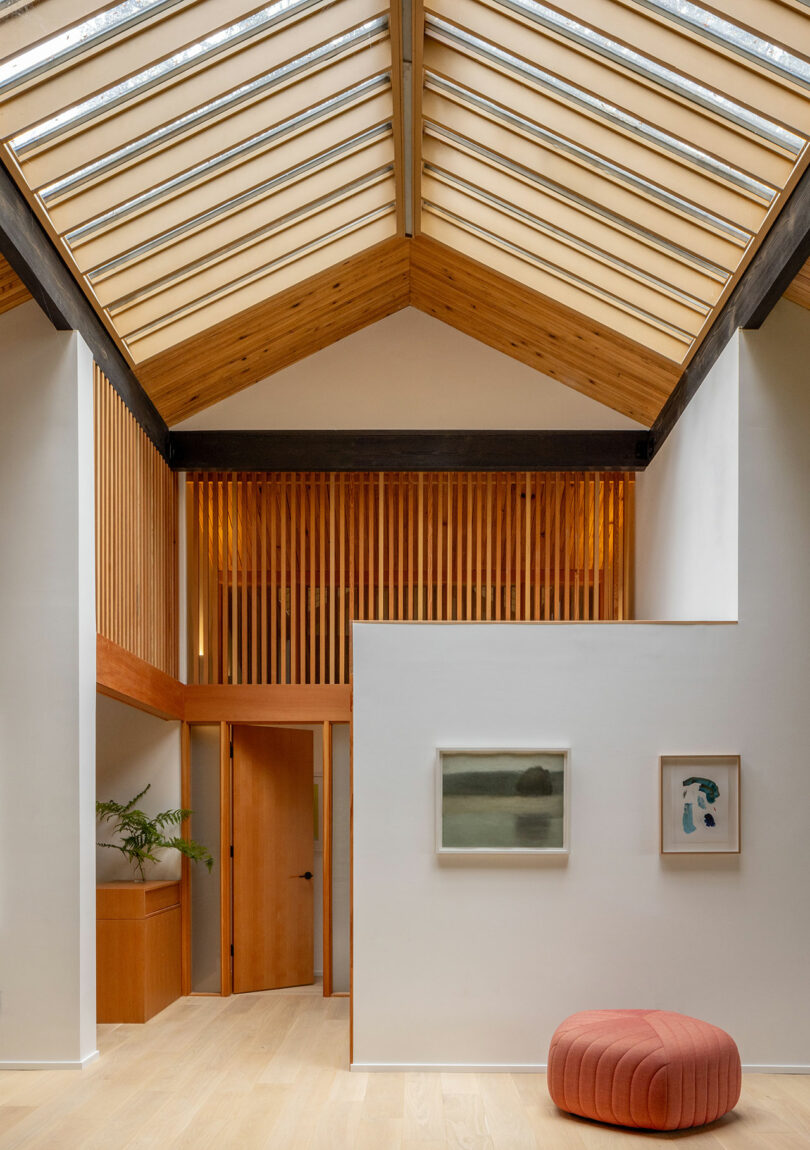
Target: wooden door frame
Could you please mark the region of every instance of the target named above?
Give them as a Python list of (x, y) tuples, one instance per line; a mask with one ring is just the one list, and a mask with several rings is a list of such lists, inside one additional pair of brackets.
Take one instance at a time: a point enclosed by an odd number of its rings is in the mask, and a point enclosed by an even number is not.
[[(192, 809), (190, 731), (191, 725), (220, 726), (220, 926), (221, 996), (230, 996), (233, 991), (232, 964), (233, 921), (231, 852), (232, 848), (233, 725), (282, 727), (321, 726), (323, 739), (323, 837), (322, 841), (323, 941), (323, 997), (333, 997), (332, 956), (333, 952), (332, 881), (333, 866), (332, 801), (332, 719), (293, 722), (268, 719), (254, 722), (220, 720), (218, 724), (183, 721), (181, 731), (181, 807)], [(182, 992), (187, 995), (197, 993), (191, 990), (191, 918), (190, 861), (184, 857), (182, 861), (181, 893), (182, 925)], [(182, 834), (191, 834), (191, 818), (182, 823)], [(350, 905), (353, 900), (350, 877)]]

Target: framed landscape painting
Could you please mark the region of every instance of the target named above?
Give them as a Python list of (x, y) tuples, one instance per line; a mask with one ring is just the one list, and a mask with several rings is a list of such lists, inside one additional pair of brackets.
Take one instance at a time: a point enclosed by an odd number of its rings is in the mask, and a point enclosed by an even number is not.
[(679, 854), (740, 853), (740, 757), (736, 755), (712, 755), (708, 756), (662, 756), (660, 762), (660, 854)]
[(568, 854), (569, 797), (568, 792), (568, 751), (537, 749), (442, 749), (438, 753), (436, 777), (436, 832), (438, 853), (543, 854)]

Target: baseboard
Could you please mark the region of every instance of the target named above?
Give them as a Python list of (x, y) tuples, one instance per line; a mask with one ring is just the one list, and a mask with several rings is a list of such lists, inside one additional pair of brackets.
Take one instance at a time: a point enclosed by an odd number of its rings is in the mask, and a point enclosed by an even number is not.
[(100, 1052), (97, 1050), (79, 1060), (61, 1061), (0, 1061), (0, 1071), (11, 1070), (81, 1070), (97, 1059)]
[[(352, 1062), (350, 1069), (356, 1072), (364, 1072), (487, 1073), (518, 1073), (545, 1074), (547, 1067), (546, 1063), (530, 1064), (474, 1064), (442, 1063), (374, 1063)], [(742, 1069), (744, 1073), (771, 1074), (790, 1074), (801, 1075), (810, 1074), (810, 1064), (743, 1064)]]
[(810, 1064), (742, 1064), (743, 1073), (772, 1074), (790, 1074), (801, 1075), (810, 1074)]
[(435, 1063), (371, 1063), (353, 1062), (350, 1067), (351, 1071), (372, 1072), (478, 1073), (514, 1073), (545, 1074), (547, 1067), (545, 1063), (531, 1064), (485, 1064)]

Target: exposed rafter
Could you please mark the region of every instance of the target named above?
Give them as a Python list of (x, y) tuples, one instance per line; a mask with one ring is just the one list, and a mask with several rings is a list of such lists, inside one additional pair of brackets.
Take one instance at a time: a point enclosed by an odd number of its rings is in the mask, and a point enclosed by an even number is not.
[(776, 222), (763, 241), (741, 279), (683, 374), (651, 429), (651, 457), (659, 450), (682, 413), (735, 331), (740, 328), (756, 328), (762, 324), (810, 255), (810, 169), (806, 169)]
[(75, 330), (81, 333), (92, 352), (95, 360), (141, 426), (164, 457), (168, 458), (168, 427), (87, 299), (4, 167), (0, 163), (0, 251), (47, 316), (58, 330)]

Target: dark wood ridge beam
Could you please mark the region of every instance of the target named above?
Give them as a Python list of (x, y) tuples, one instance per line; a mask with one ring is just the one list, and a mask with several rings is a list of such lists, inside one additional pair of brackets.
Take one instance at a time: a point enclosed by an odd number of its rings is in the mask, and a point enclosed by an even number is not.
[(648, 461), (648, 432), (644, 430), (594, 431), (481, 431), (475, 430), (441, 431), (434, 430), (394, 431), (390, 430), (296, 431), (201, 431), (171, 432), (171, 466), (177, 470), (260, 471), (495, 471), (507, 470), (634, 471), (643, 469)]
[(168, 427), (98, 316), (4, 165), (0, 164), (0, 250), (56, 329), (78, 331), (87, 343), (95, 360), (127, 407), (165, 459), (169, 458), (169, 434)]
[(686, 368), (650, 430), (650, 459), (656, 454), (736, 330), (759, 328), (810, 255), (810, 166), (803, 174), (747, 268)]

